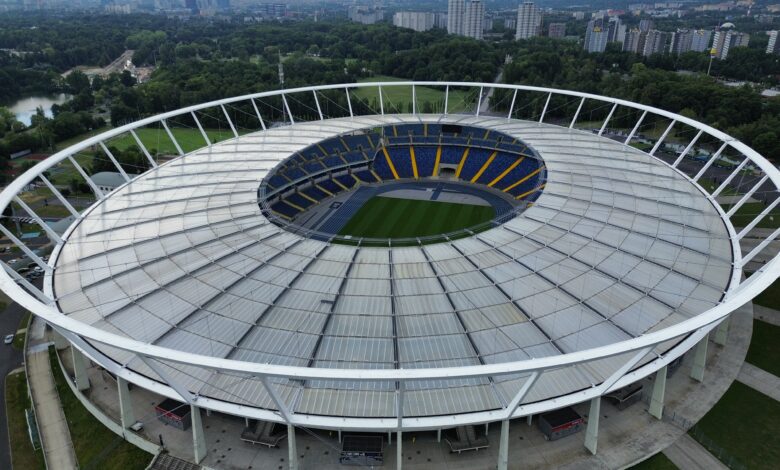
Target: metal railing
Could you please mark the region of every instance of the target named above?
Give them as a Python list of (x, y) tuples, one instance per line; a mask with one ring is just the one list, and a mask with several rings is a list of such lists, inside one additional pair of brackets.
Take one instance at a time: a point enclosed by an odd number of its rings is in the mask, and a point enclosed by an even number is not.
[[(45, 262), (8, 228), (0, 226), (5, 236), (46, 272), (43, 292), (6, 265), (0, 272), (0, 287), (15, 301), (42, 318), (80, 349), (111, 372), (155, 392), (216, 411), (307, 427), (373, 430), (408, 429), (433, 429), (461, 424), (482, 423), (529, 415), (591, 399), (641, 379), (661, 368), (697, 344), (730, 313), (760, 293), (780, 276), (780, 257), (774, 256), (743, 282), (742, 269), (780, 235), (778, 228), (748, 248), (741, 245), (742, 238), (770, 214), (778, 200), (771, 203), (737, 232), (730, 220), (761, 188), (768, 186), (773, 195), (780, 186), (780, 172), (768, 161), (741, 142), (705, 124), (671, 112), (623, 100), (572, 91), (516, 85), (452, 82), (380, 82), (343, 84), (270, 91), (210, 102), (142, 119), (89, 138), (43, 160), (8, 185), (0, 195), (0, 212), (14, 202), (30, 215), (57, 245), (49, 262)], [(452, 89), (479, 89), (475, 117), (491, 87), (505, 96), (490, 103), (492, 109), (481, 114), (512, 120), (524, 106), (518, 94), (537, 96), (537, 102), (545, 102), (537, 122), (550, 118), (576, 129), (578, 117), (610, 109), (599, 130), (591, 129), (601, 137), (626, 109), (632, 117), (639, 114), (622, 143), (629, 145), (642, 130), (643, 122), (670, 122), (647, 154), (656, 159), (673, 127), (683, 127), (696, 133), (687, 146), (666, 164), (699, 189), (718, 211), (731, 239), (733, 267), (731, 281), (720, 304), (700, 314), (663, 329), (625, 341), (583, 351), (521, 361), (457, 367), (410, 369), (326, 369), (245, 362), (173, 350), (114, 334), (63, 315), (56, 307), (52, 284), (57, 255), (71, 232), (60, 235), (51, 230), (22, 199), (24, 188), (39, 178), (64, 207), (80, 219), (87, 216), (108, 197), (90, 178), (74, 156), (90, 148), (100, 148), (129, 184), (130, 180), (110, 151), (110, 139), (125, 137), (135, 142), (154, 170), (159, 164), (137, 133), (147, 125), (160, 125), (179, 158), (188, 158), (176, 136), (175, 121), (192, 122), (202, 135), (205, 147), (214, 145), (197, 116), (209, 110), (227, 121), (233, 139), (239, 139), (242, 122), (253, 114), (262, 131), (272, 124), (292, 125), (315, 112), (309, 102), (313, 94), (317, 119), (354, 118), (356, 108), (365, 110), (367, 114), (385, 114), (388, 106), (383, 88), (410, 87), (412, 92), (413, 115), (418, 113), (416, 86), (437, 89), (445, 96), (443, 114), (447, 114)], [(395, 384), (396, 416), (371, 418), (315, 416), (299, 413), (283, 398), (274, 380), (281, 378), (297, 381), (314, 380), (337, 382), (381, 382)], [(452, 381), (458, 379), (518, 375), (526, 378), (516, 395), (500, 409), (446, 416), (406, 417), (402, 414), (406, 383), (424, 380)], [(263, 409), (196, 395), (172, 378), (169, 367), (190, 365), (261, 381), (277, 409)], [(550, 371), (620, 356), (622, 366), (600, 384), (563, 396), (531, 403), (523, 401), (540, 376)], [(43, 173), (62, 162), (69, 162), (94, 193), (98, 202), (78, 212)], [(739, 154), (744, 160), (711, 193), (699, 183), (725, 151)], [(153, 380), (115, 362), (101, 352), (96, 343), (126, 351), (152, 369), (163, 381)], [(734, 203), (721, 208), (715, 197), (738, 182), (734, 179), (750, 165), (758, 183), (740, 187)], [(719, 149), (692, 172), (682, 170), (697, 142)], [(380, 110), (360, 105), (356, 90), (375, 90)], [(672, 339), (677, 344), (661, 356), (646, 361), (655, 347)], [(330, 108), (346, 111), (343, 115), (327, 115), (320, 104), (326, 99), (334, 103)], [(339, 105), (334, 96), (343, 92), (348, 108)], [(577, 108), (572, 119), (560, 118), (563, 111)]]

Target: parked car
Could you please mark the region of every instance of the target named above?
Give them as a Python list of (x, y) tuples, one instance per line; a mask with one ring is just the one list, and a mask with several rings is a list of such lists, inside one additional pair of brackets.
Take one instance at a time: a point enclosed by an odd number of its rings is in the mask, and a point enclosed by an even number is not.
[(7, 345), (12, 343), (14, 339), (15, 335), (13, 334), (9, 334), (4, 337), (4, 343)]
[(13, 265), (17, 263), (18, 263), (19, 260), (15, 258), (10, 260), (6, 263), (9, 265)]

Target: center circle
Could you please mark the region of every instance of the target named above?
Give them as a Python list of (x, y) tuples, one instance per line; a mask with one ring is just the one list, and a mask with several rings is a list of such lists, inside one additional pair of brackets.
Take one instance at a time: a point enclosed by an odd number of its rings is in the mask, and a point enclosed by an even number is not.
[(521, 213), (540, 196), (546, 181), (545, 165), (538, 153), (519, 139), (495, 130), (476, 126), (417, 121), (361, 129), (327, 138), (290, 155), (269, 172), (258, 188), (258, 203), (263, 214), (274, 223), (290, 231), (317, 239), (348, 243), (428, 243), (465, 236), (502, 224)]

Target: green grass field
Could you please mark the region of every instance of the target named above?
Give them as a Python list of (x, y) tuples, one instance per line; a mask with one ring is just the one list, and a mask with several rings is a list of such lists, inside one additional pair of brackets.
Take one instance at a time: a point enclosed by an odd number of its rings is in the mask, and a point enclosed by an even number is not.
[(365, 237), (372, 238), (393, 238), (422, 237), (442, 234), (474, 226), (490, 220), (496, 215), (492, 207), (432, 201), (402, 199), (387, 197), (374, 197), (363, 206), (342, 229), (339, 235), (357, 238)]
[(678, 467), (662, 453), (660, 452), (634, 466), (630, 467), (630, 470), (676, 470)]
[[(410, 104), (412, 100), (412, 86), (393, 86), (391, 87), (383, 87), (382, 92), (386, 112), (394, 111), (405, 113), (411, 111)], [(445, 90), (427, 87), (415, 87), (415, 93), (418, 107), (417, 111), (422, 113), (425, 109), (424, 104), (428, 101), (434, 111), (443, 112), (445, 96)], [(448, 112), (452, 113), (470, 111), (474, 110), (474, 101), (477, 92), (471, 93), (461, 90), (451, 89), (449, 95)], [(377, 87), (358, 88), (353, 92), (354, 96), (370, 104), (376, 99), (378, 101)], [(376, 75), (371, 77), (360, 79), (359, 82), (380, 82), (405, 81), (395, 77)], [(379, 111), (377, 103), (377, 112)]]
[(29, 436), (25, 413), (31, 406), (24, 372), (11, 374), (6, 377), (6, 403), (9, 437), (13, 468), (27, 470), (46, 469), (42, 450), (33, 450)]
[(754, 320), (753, 325), (753, 331), (750, 346), (746, 357), (746, 361), (760, 368), (777, 376), (780, 376), (780, 347), (777, 346), (777, 338), (780, 338), (780, 327), (760, 320)]
[[(749, 469), (774, 469), (780, 456), (780, 403), (765, 395), (739, 382), (735, 381), (715, 406), (696, 425), (689, 434), (701, 442), (711, 440)], [(703, 439), (702, 434), (708, 438)]]

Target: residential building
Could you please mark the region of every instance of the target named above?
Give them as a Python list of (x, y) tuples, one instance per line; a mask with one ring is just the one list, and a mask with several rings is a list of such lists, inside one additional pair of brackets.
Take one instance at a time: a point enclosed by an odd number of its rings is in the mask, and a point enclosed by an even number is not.
[(644, 45), (647, 34), (647, 32), (634, 28), (627, 33), (626, 38), (623, 44), (623, 51), (632, 52), (638, 54), (644, 51)]
[(552, 38), (564, 38), (566, 34), (566, 23), (550, 23), (548, 27), (548, 36)]
[(431, 12), (415, 12), (406, 11), (402, 12), (396, 12), (393, 17), (393, 25), (404, 28), (408, 28), (420, 32), (429, 30), (435, 27), (436, 14)]
[(651, 30), (646, 33), (647, 35), (645, 39), (642, 55), (647, 57), (656, 54), (664, 53), (667, 49), (667, 41), (671, 35), (670, 33), (656, 30)]
[(712, 31), (700, 29), (692, 32), (690, 51), (703, 52), (709, 50), (710, 43), (712, 38)]
[(464, 14), (463, 35), (469, 37), (477, 39), (483, 39), (484, 5), (480, 0), (471, 0), (466, 4), (466, 8)]
[(675, 32), (671, 33), (671, 39), (669, 49), (669, 53), (679, 55), (691, 50), (691, 46), (693, 37), (693, 32), (686, 29), (679, 29)]
[(712, 49), (715, 51), (715, 57), (721, 60), (727, 60), (730, 50), (736, 47), (747, 47), (749, 40), (749, 34), (738, 32), (731, 29), (719, 30), (714, 33)]
[(778, 30), (768, 31), (767, 33), (769, 37), (768, 45), (766, 51), (767, 54), (772, 54), (772, 53), (780, 55), (780, 41), (778, 41)]
[(384, 18), (384, 13), (381, 7), (375, 6), (353, 5), (348, 8), (348, 18), (352, 21), (364, 24), (373, 24), (383, 20)]
[(465, 9), (466, 1), (464, 0), (449, 0), (448, 4), (447, 25), (448, 34), (463, 35)]
[(526, 39), (532, 37), (541, 35), (542, 15), (541, 8), (536, 7), (532, 1), (526, 1), (518, 6), (516, 33), (516, 39)]

